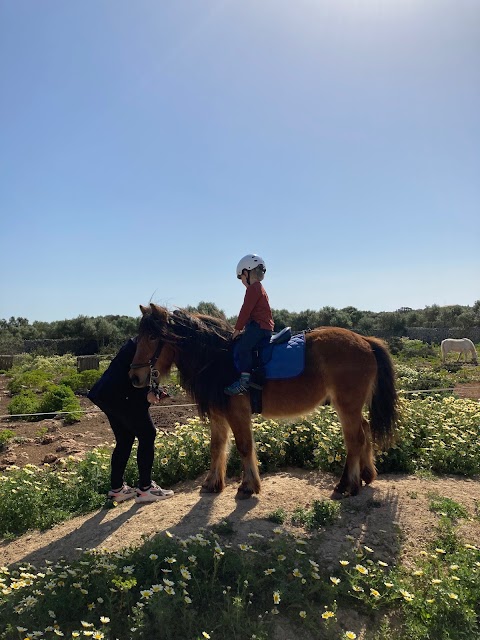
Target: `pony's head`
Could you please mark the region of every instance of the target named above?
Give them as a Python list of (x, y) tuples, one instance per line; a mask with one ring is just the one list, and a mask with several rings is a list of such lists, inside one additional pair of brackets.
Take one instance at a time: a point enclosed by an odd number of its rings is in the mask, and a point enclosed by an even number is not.
[(130, 367), (129, 377), (134, 387), (145, 387), (149, 385), (153, 371), (158, 372), (155, 376), (160, 377), (168, 374), (173, 364), (175, 356), (175, 350), (172, 344), (171, 331), (172, 320), (167, 309), (152, 304), (148, 307), (140, 306), (142, 317), (139, 326), (136, 351)]
[(154, 380), (166, 376), (175, 364), (179, 374), (179, 381), (184, 390), (192, 396), (196, 402), (201, 415), (205, 415), (214, 407), (224, 407), (228, 399), (223, 389), (234, 380), (236, 375), (231, 352), (231, 338), (233, 327), (224, 319), (177, 309), (171, 313), (164, 308), (150, 303), (149, 307), (140, 306), (142, 316), (139, 326), (136, 352), (129, 373), (132, 384), (137, 387), (146, 387)]

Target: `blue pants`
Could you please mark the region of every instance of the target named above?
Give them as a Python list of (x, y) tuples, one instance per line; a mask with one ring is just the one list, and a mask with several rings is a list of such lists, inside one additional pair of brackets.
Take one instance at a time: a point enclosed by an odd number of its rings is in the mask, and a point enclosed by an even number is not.
[(260, 343), (269, 339), (272, 334), (270, 330), (261, 329), (257, 322), (251, 321), (246, 325), (245, 330), (240, 336), (237, 355), (238, 357), (238, 364), (241, 372), (251, 372), (252, 368), (252, 352)]

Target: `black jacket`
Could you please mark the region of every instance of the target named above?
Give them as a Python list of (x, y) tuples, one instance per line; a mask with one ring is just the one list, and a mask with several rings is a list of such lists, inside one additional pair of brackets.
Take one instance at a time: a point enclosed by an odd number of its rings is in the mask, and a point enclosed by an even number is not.
[(128, 376), (128, 372), (136, 350), (136, 339), (129, 339), (122, 347), (100, 379), (95, 384), (89, 392), (88, 397), (91, 401), (104, 411), (114, 410), (115, 412), (145, 409), (150, 406), (147, 400), (148, 387), (139, 389), (133, 386)]

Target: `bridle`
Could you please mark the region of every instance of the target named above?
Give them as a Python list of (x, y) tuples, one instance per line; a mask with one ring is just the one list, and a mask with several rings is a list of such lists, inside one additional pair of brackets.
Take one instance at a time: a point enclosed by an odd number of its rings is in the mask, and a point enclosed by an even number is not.
[(159, 371), (155, 368), (155, 364), (160, 354), (163, 344), (160, 339), (154, 353), (148, 362), (140, 363), (136, 364), (130, 363), (130, 369), (136, 369), (143, 368), (149, 366), (150, 370), (149, 388), (149, 392), (153, 392), (157, 397), (161, 397), (162, 395), (166, 395), (164, 391), (161, 388), (159, 384), (160, 375)]

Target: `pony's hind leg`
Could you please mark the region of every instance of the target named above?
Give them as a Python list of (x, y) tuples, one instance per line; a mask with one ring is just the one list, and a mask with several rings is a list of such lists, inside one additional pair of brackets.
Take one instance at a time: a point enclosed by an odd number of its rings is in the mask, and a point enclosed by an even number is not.
[(369, 428), (360, 412), (356, 411), (349, 412), (344, 409), (337, 409), (343, 429), (344, 438), (347, 454), (343, 473), (338, 484), (335, 486), (333, 497), (340, 498), (348, 495), (353, 496), (357, 495), (361, 487), (362, 479), (367, 483), (372, 482), (376, 476), (376, 471), (373, 462), (372, 446), (369, 437)]
[(238, 401), (233, 401), (228, 414), (228, 420), (234, 435), (236, 446), (240, 456), (242, 464), (242, 475), (241, 482), (238, 488), (237, 495), (237, 499), (243, 499), (251, 497), (255, 493), (259, 493), (261, 484), (258, 469), (258, 460), (256, 455), (252, 429), (251, 424), (251, 414), (249, 408), (241, 405)]
[(210, 425), (211, 439), (210, 443), (211, 463), (210, 469), (202, 486), (202, 492), (216, 493), (221, 492), (225, 486), (226, 468), (228, 452), (228, 445), (229, 427), (227, 422), (223, 416), (215, 414), (210, 414)]
[(369, 422), (364, 418), (362, 418), (362, 427), (365, 435), (366, 441), (360, 455), (360, 477), (367, 485), (372, 483), (377, 478), (377, 471), (375, 466), (371, 433)]

